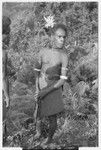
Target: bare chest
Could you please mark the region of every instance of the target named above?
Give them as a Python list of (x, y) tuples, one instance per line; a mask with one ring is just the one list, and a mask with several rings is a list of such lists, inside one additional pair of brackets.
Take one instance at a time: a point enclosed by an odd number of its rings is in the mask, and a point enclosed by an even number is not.
[(42, 61), (43, 59), (43, 64), (50, 67), (61, 63), (61, 56), (59, 52), (49, 51), (45, 53), (44, 53), (43, 57)]

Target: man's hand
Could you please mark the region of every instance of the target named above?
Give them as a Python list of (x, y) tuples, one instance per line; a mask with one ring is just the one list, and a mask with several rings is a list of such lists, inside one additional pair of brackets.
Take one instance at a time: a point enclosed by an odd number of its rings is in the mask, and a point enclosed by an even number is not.
[(10, 100), (9, 97), (6, 96), (5, 100), (6, 104), (7, 109), (8, 108), (10, 104)]
[(45, 88), (40, 91), (39, 90), (38, 99), (41, 99), (51, 92), (55, 90), (54, 85), (50, 85), (52, 86)]
[(46, 90), (41, 90), (43, 91), (40, 91), (38, 95), (38, 99), (42, 99), (47, 93)]

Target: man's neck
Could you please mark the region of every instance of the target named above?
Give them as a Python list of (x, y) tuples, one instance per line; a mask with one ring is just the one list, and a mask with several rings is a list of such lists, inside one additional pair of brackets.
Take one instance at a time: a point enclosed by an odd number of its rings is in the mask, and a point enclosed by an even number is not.
[(54, 46), (50, 49), (53, 51), (58, 51), (56, 52), (63, 51), (63, 48), (59, 48)]

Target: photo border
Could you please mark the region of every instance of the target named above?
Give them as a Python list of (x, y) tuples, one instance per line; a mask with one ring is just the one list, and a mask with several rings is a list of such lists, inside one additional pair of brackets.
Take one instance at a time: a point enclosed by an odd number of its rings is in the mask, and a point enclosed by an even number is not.
[[(98, 136), (99, 134), (98, 143), (99, 144), (98, 147), (79, 147), (79, 150), (100, 150), (101, 148), (101, 139), (100, 141), (101, 137), (101, 103), (100, 99), (101, 95), (101, 81), (100, 81), (101, 76), (100, 72), (101, 74), (101, 66), (100, 68), (101, 60), (101, 52), (100, 48), (101, 38), (100, 39), (101, 31), (101, 18), (100, 20), (101, 16), (101, 4), (100, 0), (74, 0), (76, 1), (68, 0), (58, 0), (58, 2), (94, 2), (98, 2), (98, 45), (99, 49), (98, 54), (98, 77), (99, 83), (98, 88), (99, 86), (98, 93), (98, 108), (99, 108), (98, 112), (99, 116), (98, 114), (99, 131)], [(0, 10), (1, 8), (0, 15), (0, 26), (1, 24), (0, 33), (1, 31), (0, 42), (1, 40), (0, 45), (1, 50), (0, 53), (0, 66), (2, 66), (2, 4), (4, 2), (57, 2), (56, 0), (55, 1), (53, 0), (47, 0), (49, 1), (45, 0), (21, 0), (23, 1), (17, 0), (1, 0), (0, 3)], [(0, 69), (0, 77), (1, 75), (0, 82), (1, 83), (0, 90), (0, 100), (1, 98), (0, 105), (0, 131), (2, 131), (2, 67)], [(2, 147), (2, 134), (0, 134), (0, 150), (22, 150), (22, 148), (15, 148), (15, 147), (13, 148), (9, 147), (5, 148), (7, 147)]]

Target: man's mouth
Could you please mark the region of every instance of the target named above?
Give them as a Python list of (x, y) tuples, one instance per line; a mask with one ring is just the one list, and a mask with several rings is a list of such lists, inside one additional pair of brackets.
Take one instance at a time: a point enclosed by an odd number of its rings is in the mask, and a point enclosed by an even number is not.
[(58, 44), (61, 46), (64, 44), (62, 43)]

